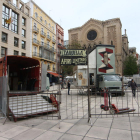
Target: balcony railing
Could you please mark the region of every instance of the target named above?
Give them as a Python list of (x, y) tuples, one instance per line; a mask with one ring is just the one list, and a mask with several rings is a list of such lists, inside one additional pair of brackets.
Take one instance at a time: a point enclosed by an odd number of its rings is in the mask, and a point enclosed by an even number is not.
[(33, 32), (38, 33), (39, 33), (39, 29), (37, 27), (33, 26), (33, 30), (32, 28)]
[(60, 52), (58, 52), (57, 55), (60, 56)]
[(32, 43), (33, 41), (33, 44), (39, 45), (40, 43), (37, 39), (33, 38)]
[(62, 35), (61, 38), (62, 42), (64, 40)]
[(62, 49), (66, 49), (65, 48), (62, 44), (58, 43), (58, 48)]
[(40, 42), (40, 46), (45, 47), (46, 45), (46, 43), (42, 42)]
[(42, 59), (42, 54), (35, 52), (33, 52), (32, 55), (37, 57), (41, 57)]
[(47, 55), (43, 55), (45, 56), (42, 58), (47, 59), (51, 61), (55, 61), (54, 62), (57, 60)]
[(47, 35), (47, 39), (50, 40), (51, 40), (51, 36), (49, 35)]
[(55, 43), (56, 43), (56, 41), (53, 37), (52, 42)]
[(59, 33), (58, 36), (59, 40), (61, 37), (61, 35)]
[(40, 35), (43, 37), (46, 37), (46, 33), (42, 31), (40, 31)]

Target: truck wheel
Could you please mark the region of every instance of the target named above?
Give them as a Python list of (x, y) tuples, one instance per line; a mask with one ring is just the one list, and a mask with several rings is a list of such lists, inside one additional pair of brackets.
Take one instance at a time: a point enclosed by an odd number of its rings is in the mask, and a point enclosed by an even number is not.
[(108, 106), (104, 106), (104, 110), (107, 111), (109, 110), (109, 107)]
[(101, 103), (100, 108), (103, 109), (104, 107), (103, 103), (102, 105)]

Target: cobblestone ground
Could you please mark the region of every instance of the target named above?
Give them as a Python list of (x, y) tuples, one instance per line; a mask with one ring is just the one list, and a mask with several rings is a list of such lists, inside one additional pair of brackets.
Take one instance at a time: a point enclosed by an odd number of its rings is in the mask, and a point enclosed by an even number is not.
[[(6, 125), (2, 125), (4, 119), (0, 119), (0, 140), (72, 140), (70, 139), (77, 140), (140, 140), (140, 121), (139, 114), (134, 114), (108, 115), (110, 111), (105, 111), (100, 109), (100, 104), (104, 104), (104, 98), (99, 96), (91, 96), (91, 114), (99, 114), (97, 115), (92, 115), (91, 118), (92, 125), (87, 121), (88, 115), (88, 99), (86, 95), (82, 95), (78, 94), (78, 90), (74, 89), (71, 89), (70, 95), (67, 95), (67, 89), (63, 89), (61, 99), (61, 117), (60, 121), (56, 116), (56, 113), (36, 117), (32, 118), (18, 120), (16, 123), (12, 121), (7, 120), (5, 124)], [(128, 107), (136, 109), (135, 113), (139, 113), (139, 104), (140, 94), (138, 91), (135, 98), (133, 97), (130, 88), (126, 92), (125, 96), (121, 97), (114, 97), (110, 100), (119, 108)]]

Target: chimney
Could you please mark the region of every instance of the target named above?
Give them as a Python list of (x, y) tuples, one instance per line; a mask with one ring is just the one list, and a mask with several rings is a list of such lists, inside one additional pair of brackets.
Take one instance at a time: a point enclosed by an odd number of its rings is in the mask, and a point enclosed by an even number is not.
[(125, 37), (126, 35), (126, 28), (125, 30)]

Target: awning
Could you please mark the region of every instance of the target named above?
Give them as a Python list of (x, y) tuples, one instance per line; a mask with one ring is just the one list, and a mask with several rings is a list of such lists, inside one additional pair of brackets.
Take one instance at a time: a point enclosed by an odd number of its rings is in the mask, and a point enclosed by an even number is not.
[(63, 76), (56, 73), (52, 72), (47, 72), (50, 74), (56, 77), (61, 77)]

